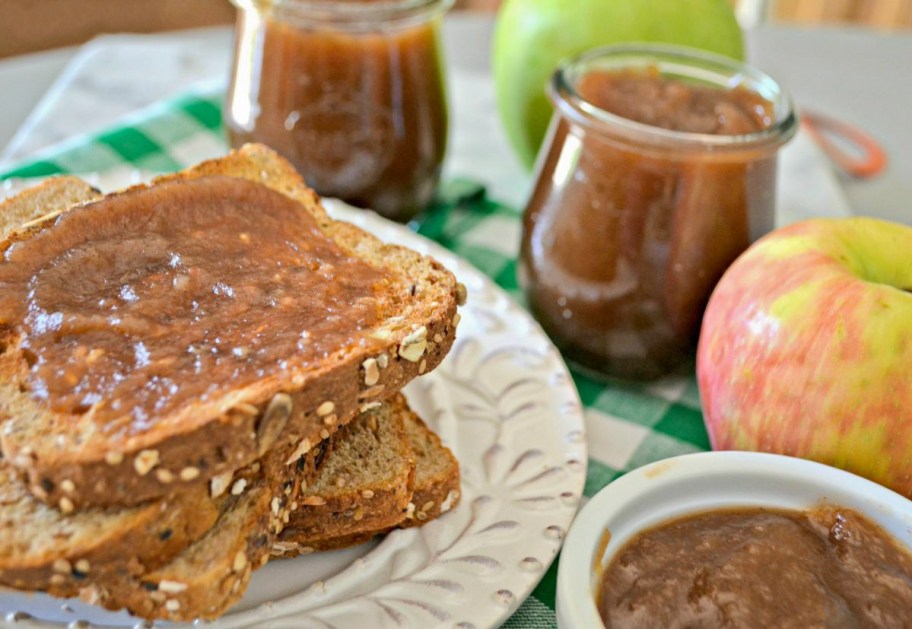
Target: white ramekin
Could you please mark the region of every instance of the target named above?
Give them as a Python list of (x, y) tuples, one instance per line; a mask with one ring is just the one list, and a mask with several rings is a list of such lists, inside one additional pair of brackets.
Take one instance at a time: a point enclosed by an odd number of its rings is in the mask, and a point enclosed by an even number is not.
[(590, 628), (602, 626), (595, 601), (599, 572), (611, 559), (615, 552), (637, 532), (673, 518), (687, 514), (721, 508), (759, 506), (806, 510), (822, 503), (838, 504), (858, 511), (877, 523), (901, 543), (912, 549), (912, 502), (878, 484), (838, 469), (798, 458), (751, 452), (706, 452), (667, 459), (635, 470), (608, 485), (589, 501), (576, 518), (563, 545), (558, 572), (557, 603), (558, 626), (562, 628)]

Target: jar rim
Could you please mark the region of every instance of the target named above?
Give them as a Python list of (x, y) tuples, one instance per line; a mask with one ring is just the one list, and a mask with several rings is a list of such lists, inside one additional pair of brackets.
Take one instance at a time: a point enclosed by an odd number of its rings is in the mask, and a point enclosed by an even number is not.
[[(793, 136), (797, 128), (797, 116), (791, 98), (773, 78), (754, 67), (725, 56), (685, 46), (662, 44), (632, 43), (594, 48), (562, 63), (554, 73), (548, 87), (549, 96), (559, 112), (571, 120), (590, 129), (637, 142), (679, 148), (694, 148), (702, 151), (715, 150), (757, 148), (767, 146), (778, 147)], [(594, 68), (617, 69), (658, 66), (662, 75), (673, 69), (675, 78), (690, 78), (719, 87), (731, 88), (744, 86), (773, 104), (774, 122), (758, 131), (745, 134), (713, 134), (672, 130), (632, 120), (604, 109), (585, 99), (575, 88), (575, 79)]]
[(352, 0), (231, 0), (237, 7), (247, 10), (272, 10), (279, 19), (294, 22), (326, 24), (350, 30), (369, 30), (380, 24), (408, 25), (427, 21), (439, 14), (447, 12), (455, 0), (373, 0), (369, 2)]

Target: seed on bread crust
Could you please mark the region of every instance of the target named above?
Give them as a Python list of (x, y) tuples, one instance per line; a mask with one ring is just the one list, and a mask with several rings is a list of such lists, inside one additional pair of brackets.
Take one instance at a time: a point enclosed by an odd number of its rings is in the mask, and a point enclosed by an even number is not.
[(123, 453), (114, 451), (105, 453), (105, 462), (109, 465), (114, 466), (119, 465), (123, 461), (124, 457)]
[(70, 574), (72, 570), (72, 565), (65, 559), (61, 558), (54, 561), (52, 565), (52, 568), (55, 572), (63, 574)]
[(230, 485), (233, 475), (231, 471), (225, 472), (214, 477), (210, 481), (210, 495), (214, 498), (218, 497), (225, 493)]
[(64, 479), (60, 484), (61, 489), (66, 493), (72, 493), (75, 489), (75, 485), (72, 480), (68, 479)]
[(378, 407), (381, 406), (381, 402), (377, 401), (373, 401), (361, 405), (359, 409), (360, 412), (363, 413)]
[(310, 440), (304, 437), (299, 443), (294, 452), (290, 455), (286, 461), (286, 465), (290, 465), (296, 462), (301, 457), (308, 453), (312, 447)]
[(301, 504), (305, 506), (321, 506), (327, 503), (326, 502), (325, 499), (319, 496), (308, 496), (301, 501)]
[(377, 360), (374, 358), (368, 358), (361, 364), (364, 371), (364, 384), (369, 387), (377, 384), (380, 377), (380, 372)]
[(422, 359), (419, 365), (418, 371), (419, 375), (423, 374), (426, 372), (427, 368), (427, 363), (426, 359)]
[(237, 405), (233, 409), (243, 414), (251, 416), (255, 416), (259, 414), (259, 409), (255, 405), (248, 403), (241, 403)]
[(441, 513), (445, 513), (449, 511), (458, 500), (460, 496), (459, 492), (455, 490), (450, 490), (445, 498), (441, 504), (440, 509)]
[(417, 362), (424, 353), (427, 346), (427, 327), (421, 326), (404, 338), (400, 344), (398, 350), (398, 355), (403, 358), (411, 362)]
[(454, 314), (452, 321), (452, 326), (455, 330), (457, 328), (461, 320), (461, 316), (458, 312)]
[(316, 412), (318, 416), (323, 417), (330, 415), (334, 411), (335, 407), (334, 403), (331, 401), (325, 401), (318, 406)]
[(388, 366), (389, 362), (389, 355), (385, 353), (381, 353), (377, 358), (377, 363), (380, 368), (384, 369)]
[(166, 484), (173, 482), (174, 478), (174, 474), (170, 471), (164, 468), (160, 468), (155, 470), (156, 477), (161, 483)]
[(242, 494), (246, 487), (247, 483), (246, 479), (240, 478), (232, 485), (231, 490), (231, 494), (235, 496)]
[(334, 414), (330, 414), (323, 418), (323, 422), (325, 426), (330, 426), (334, 425), (337, 421), (338, 419), (336, 415)]
[(243, 551), (238, 551), (235, 555), (232, 567), (235, 572), (239, 572), (245, 568), (247, 564), (247, 557)]
[(171, 612), (177, 612), (180, 608), (180, 601), (176, 599), (171, 599), (166, 601), (165, 606), (166, 609)]
[(191, 481), (195, 479), (200, 476), (200, 470), (196, 467), (189, 466), (184, 468), (180, 471), (180, 476), (181, 480), (186, 481)]
[(381, 341), (389, 339), (393, 335), (390, 329), (384, 328), (380, 328), (375, 330), (370, 333), (370, 336), (376, 339)]
[(159, 454), (158, 450), (152, 449), (147, 449), (139, 452), (134, 460), (134, 467), (136, 471), (140, 476), (144, 476), (150, 472), (159, 462)]
[(58, 504), (60, 511), (64, 514), (69, 514), (73, 512), (75, 508), (75, 506), (71, 499), (65, 497), (61, 497)]
[(456, 300), (457, 306), (463, 306), (467, 301), (467, 290), (465, 285), (460, 282), (456, 282)]
[(81, 559), (76, 562), (74, 566), (75, 570), (79, 572), (84, 574), (88, 574), (90, 570), (91, 565), (88, 559)]
[(86, 604), (93, 605), (97, 604), (100, 599), (102, 594), (101, 591), (97, 585), (94, 584), (80, 589), (78, 595), (79, 599)]
[(179, 593), (184, 591), (188, 588), (187, 584), (181, 582), (168, 580), (163, 580), (158, 583), (158, 590), (168, 593)]
[(385, 385), (381, 384), (377, 384), (362, 391), (358, 394), (358, 399), (363, 399), (377, 396), (385, 389)]
[(257, 433), (258, 455), (261, 456), (266, 453), (275, 442), (284, 429), (291, 415), (293, 405), (291, 396), (286, 393), (276, 393), (270, 401), (257, 427)]

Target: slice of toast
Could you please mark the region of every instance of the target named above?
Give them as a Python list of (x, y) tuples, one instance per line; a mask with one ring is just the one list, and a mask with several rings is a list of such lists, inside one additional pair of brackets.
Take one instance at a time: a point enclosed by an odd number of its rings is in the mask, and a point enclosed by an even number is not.
[[(453, 508), (460, 500), (460, 476), (458, 463), (451, 451), (442, 444), (439, 438), (408, 406), (403, 396), (399, 395), (388, 401), (389, 406), (403, 421), (408, 445), (415, 462), (414, 482), (409, 496), (404, 504), (397, 502), (393, 506), (405, 508), (391, 510), (389, 481), (381, 475), (358, 475), (356, 484), (347, 486), (349, 493), (362, 497), (358, 505), (341, 514), (327, 509), (326, 505), (300, 506), (292, 512), (288, 526), (283, 530), (273, 548), (273, 555), (288, 558), (315, 551), (343, 548), (365, 542), (375, 536), (396, 528), (420, 526)], [(318, 474), (318, 481), (307, 489), (319, 495), (319, 486), (333, 485), (326, 478), (326, 474), (333, 468), (329, 465)], [(348, 515), (349, 511), (362, 514), (360, 521)], [(348, 465), (356, 464), (358, 460), (351, 460)], [(337, 460), (335, 468), (343, 467)], [(345, 456), (344, 451), (339, 451), (338, 456)]]
[(411, 447), (417, 462), (415, 488), (404, 520), (397, 524), (399, 528), (419, 526), (447, 512), (457, 505), (461, 497), (459, 464), (451, 450), (442, 444), (440, 438), (415, 414), (411, 412), (406, 416), (406, 427)]
[(347, 433), (313, 483), (303, 492), (297, 509), (291, 512), (291, 519), (274, 546), (273, 553), (281, 556), (283, 549), (293, 555), (303, 553), (301, 540), (330, 538), (367, 531), (379, 531), (395, 525), (405, 517), (414, 486), (416, 463), (409, 443), (406, 422), (410, 412), (404, 397), (399, 393), (385, 402), (381, 412), (366, 412), (345, 428)]
[(213, 479), (209, 484), (195, 484), (165, 499), (133, 507), (96, 509), (66, 514), (37, 500), (4, 461), (0, 460), (0, 584), (22, 590), (45, 591), (57, 597), (75, 596), (93, 583), (116, 581), (149, 573), (167, 564), (185, 549), (208, 533), (223, 514), (236, 508), (237, 496), (243, 495), (248, 485), (265, 484), (265, 479), (275, 477), (283, 482), (282, 492), (286, 497), (300, 494), (300, 486), (315, 481), (320, 466), (331, 452), (338, 433), (317, 445), (290, 467), (286, 465), (290, 450), (272, 452), (261, 460), (226, 477)]
[(86, 577), (110, 578), (129, 573), (141, 573), (165, 563), (212, 527), (219, 515), (218, 505), (201, 486), (191, 487), (170, 499), (128, 508), (108, 510), (94, 509), (66, 515), (34, 498), (7, 463), (0, 461), (0, 583), (17, 589), (50, 591), (59, 596), (74, 596), (84, 585)]
[[(264, 146), (248, 145), (230, 155), (101, 199), (90, 188), (69, 178), (51, 184), (40, 193), (24, 193), (0, 206), (0, 215), (27, 218), (38, 203), (50, 216), (26, 223), (0, 242), (0, 408), (0, 448), (8, 461), (27, 476), (30, 490), (47, 503), (78, 510), (96, 506), (127, 506), (165, 496), (186, 485), (205, 481), (247, 465), (271, 449), (295, 442), (299, 455), (357, 414), (361, 407), (392, 395), (412, 378), (435, 367), (451, 347), (458, 318), (455, 307), (464, 300), (465, 290), (438, 262), (402, 247), (386, 245), (357, 227), (328, 218), (316, 195), (286, 161)], [(304, 225), (313, 235), (292, 246), (320, 247), (360, 268), (371, 267), (379, 278), (372, 292), (354, 299), (375, 308), (377, 319), (306, 364), (290, 355), (279, 370), (237, 386), (214, 381), (215, 392), (181, 398), (182, 382), (205, 382), (210, 371), (186, 372), (168, 366), (179, 357), (167, 354), (168, 339), (189, 329), (184, 311), (166, 325), (149, 326), (119, 317), (115, 322), (138, 351), (159, 338), (162, 352), (149, 364), (118, 364), (133, 382), (174, 389), (177, 402), (167, 413), (111, 417), (121, 398), (104, 396), (110, 390), (87, 388), (86, 401), (63, 406), (39, 386), (33, 368), (46, 368), (28, 345), (68, 315), (27, 321), (22, 307), (23, 281), (40, 273), (35, 266), (46, 249), (57, 257), (65, 253), (52, 247), (77, 241), (89, 251), (104, 234), (119, 236), (125, 231), (141, 242), (145, 223), (169, 225), (182, 220), (180, 199), (201, 203), (200, 198), (228, 196), (227, 188), (237, 189), (248, 204), (233, 210), (240, 217), (253, 212), (253, 224)], [(74, 379), (93, 371), (83, 364), (107, 356), (80, 342), (82, 325), (97, 333), (96, 318), (84, 325), (83, 318), (45, 343), (60, 357), (60, 343), (66, 343), (66, 365), (76, 364)], [(282, 206), (291, 221), (254, 213), (260, 204)], [(307, 294), (285, 295), (311, 309), (321, 307)], [(127, 275), (146, 272), (146, 261), (134, 270), (127, 255)], [(123, 397), (130, 402), (142, 387), (128, 387)], [(214, 214), (200, 213), (217, 228)], [(336, 316), (327, 310), (320, 322)], [(264, 339), (275, 332), (268, 324)], [(105, 293), (98, 299), (114, 299)]]
[[(383, 404), (365, 413), (338, 432), (331, 452), (325, 457), (320, 468), (313, 460), (313, 475), (303, 475), (291, 468), (282, 464), (263, 468), (261, 474), (250, 476), (244, 492), (225, 508), (217, 522), (204, 537), (181, 552), (170, 563), (144, 574), (90, 582), (80, 593), (82, 600), (114, 610), (126, 609), (139, 617), (177, 621), (216, 618), (243, 595), (252, 572), (267, 562), (276, 539), (292, 512), (299, 508), (307, 477), (314, 483), (324, 470), (336, 471), (338, 466), (330, 468), (339, 453), (350, 453), (364, 446), (374, 420), (379, 426), (392, 426), (391, 430), (382, 430), (389, 440), (397, 441), (396, 433), (402, 429), (402, 418), (395, 417), (397, 409)], [(349, 439), (358, 441), (356, 448), (346, 448)]]

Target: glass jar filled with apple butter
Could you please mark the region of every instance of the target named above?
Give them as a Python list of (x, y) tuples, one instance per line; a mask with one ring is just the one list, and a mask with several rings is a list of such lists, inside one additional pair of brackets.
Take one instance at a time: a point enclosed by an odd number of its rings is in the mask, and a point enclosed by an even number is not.
[(548, 91), (556, 109), (549, 132), (539, 155), (536, 182), (525, 212), (519, 275), (532, 311), (569, 361), (595, 375), (647, 380), (666, 374), (692, 358), (705, 305), (714, 286), (730, 263), (753, 241), (773, 228), (777, 151), (796, 131), (796, 118), (789, 98), (771, 78), (749, 67), (723, 57), (679, 47), (643, 46), (608, 47), (592, 51), (563, 65), (554, 75)]
[(406, 221), (430, 204), (438, 181), (447, 141), (447, 109), (439, 34), (440, 20), (453, 0), (233, 0), (239, 9), (235, 37), (234, 64), (223, 115), (232, 146), (254, 141), (269, 145), (290, 160), (318, 193), (368, 208), (395, 220)]

